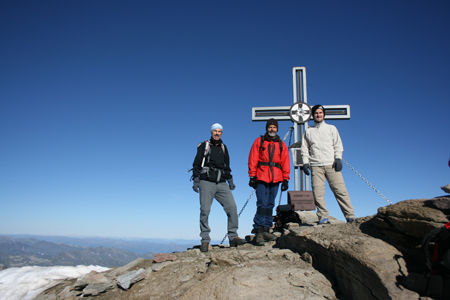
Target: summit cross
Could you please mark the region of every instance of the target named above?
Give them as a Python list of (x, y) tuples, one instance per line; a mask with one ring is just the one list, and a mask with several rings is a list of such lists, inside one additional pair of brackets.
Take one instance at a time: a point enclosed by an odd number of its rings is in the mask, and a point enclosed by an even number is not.
[[(308, 105), (303, 105), (308, 103), (307, 99), (306, 76), (306, 67), (292, 67), (293, 87), (293, 106), (253, 107), (252, 108), (252, 121), (266, 121), (272, 118), (281, 121), (292, 121), (294, 129), (294, 144), (299, 145), (304, 132), (308, 127), (308, 121), (312, 118)], [(294, 165), (294, 185), (296, 191), (309, 189), (308, 179), (301, 168), (302, 165), (299, 147), (291, 148)], [(325, 112), (325, 119), (332, 120), (346, 120), (350, 119), (350, 105), (323, 105)], [(306, 119), (301, 117), (306, 115)]]

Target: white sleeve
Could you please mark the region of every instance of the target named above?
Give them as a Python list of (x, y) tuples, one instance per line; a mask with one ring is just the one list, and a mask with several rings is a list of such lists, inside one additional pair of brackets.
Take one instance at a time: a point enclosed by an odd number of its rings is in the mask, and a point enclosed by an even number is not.
[(336, 159), (342, 159), (343, 147), (342, 141), (340, 137), (339, 133), (336, 127), (333, 126), (333, 130), (334, 129), (332, 134), (333, 138), (334, 157)]
[(306, 137), (306, 131), (302, 138), (301, 148), (301, 152), (302, 160), (303, 164), (309, 164), (310, 159), (309, 150), (309, 143)]

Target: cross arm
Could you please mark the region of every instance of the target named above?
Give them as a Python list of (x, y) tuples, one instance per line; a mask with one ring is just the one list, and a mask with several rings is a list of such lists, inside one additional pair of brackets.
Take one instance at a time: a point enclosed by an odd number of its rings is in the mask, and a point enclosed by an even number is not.
[[(274, 106), (272, 107), (252, 107), (252, 121), (266, 121), (272, 118), (281, 121), (291, 121), (289, 113), (291, 106)], [(350, 119), (350, 105), (322, 105), (325, 109), (325, 119), (335, 120), (342, 119)]]

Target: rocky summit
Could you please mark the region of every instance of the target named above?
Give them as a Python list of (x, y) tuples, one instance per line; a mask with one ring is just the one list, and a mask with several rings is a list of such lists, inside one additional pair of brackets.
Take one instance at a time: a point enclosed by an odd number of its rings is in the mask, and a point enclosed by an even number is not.
[[(331, 218), (330, 224), (319, 225), (311, 212), (297, 212), (299, 222), (288, 223), (281, 232), (276, 232), (278, 239), (261, 247), (254, 246), (251, 242), (233, 249), (223, 245), (211, 247), (206, 254), (195, 248), (182, 252), (167, 254), (157, 254), (152, 260), (138, 259), (124, 266), (101, 273), (92, 272), (76, 279), (62, 281), (40, 294), (37, 299), (122, 299), (299, 299), (450, 299), (450, 279), (444, 275), (427, 273), (426, 261), (421, 244), (426, 235), (440, 228), (450, 220), (450, 197), (410, 200), (380, 208), (375, 216), (360, 218), (349, 224)], [(251, 241), (252, 235), (246, 238)]]

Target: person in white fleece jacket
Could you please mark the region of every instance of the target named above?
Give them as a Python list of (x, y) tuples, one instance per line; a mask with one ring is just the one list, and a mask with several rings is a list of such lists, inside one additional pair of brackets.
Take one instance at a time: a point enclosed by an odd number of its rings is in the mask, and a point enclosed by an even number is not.
[(341, 171), (342, 169), (342, 160), (343, 146), (337, 129), (335, 126), (328, 124), (324, 121), (325, 111), (322, 105), (316, 105), (312, 108), (312, 112), (315, 124), (307, 129), (302, 139), (301, 152), (304, 172), (309, 176), (311, 172), (311, 183), (320, 224), (328, 223), (328, 210), (326, 209), (325, 194), (325, 179), (327, 179), (331, 189), (348, 223), (352, 223), (355, 219), (354, 210), (349, 197)]

